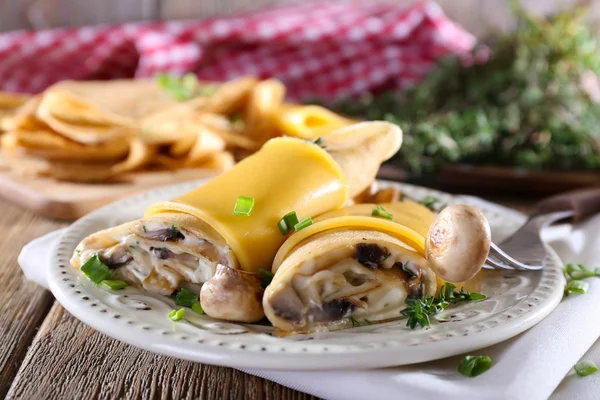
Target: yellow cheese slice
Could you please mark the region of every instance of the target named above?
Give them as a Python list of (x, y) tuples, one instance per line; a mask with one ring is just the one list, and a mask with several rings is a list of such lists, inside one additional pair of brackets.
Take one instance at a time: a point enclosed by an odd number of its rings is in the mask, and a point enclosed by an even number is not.
[(434, 217), (430, 210), (416, 203), (401, 202), (381, 205), (394, 216), (393, 220), (370, 216), (376, 205), (370, 204), (360, 204), (326, 213), (315, 219), (314, 224), (291, 235), (280, 248), (275, 257), (273, 264), (272, 271), (276, 271), (290, 253), (299, 245), (309, 238), (326, 231), (345, 229), (369, 229), (387, 233), (406, 244), (409, 248), (414, 250), (423, 257), (425, 256), (425, 237)]
[[(151, 205), (146, 213), (146, 217), (164, 212), (180, 212), (193, 215), (205, 222), (222, 235), (238, 259), (241, 269), (250, 272), (256, 272), (260, 269), (270, 269), (275, 254), (285, 238), (280, 232), (277, 225), (281, 218), (290, 211), (296, 211), (300, 219), (316, 216), (328, 211), (342, 207), (347, 199), (347, 187), (343, 171), (330, 155), (316, 144), (293, 138), (277, 138), (269, 141), (258, 152), (242, 161), (230, 170), (195, 190), (175, 200)], [(256, 199), (250, 216), (239, 216), (232, 214), (238, 196), (247, 196)]]

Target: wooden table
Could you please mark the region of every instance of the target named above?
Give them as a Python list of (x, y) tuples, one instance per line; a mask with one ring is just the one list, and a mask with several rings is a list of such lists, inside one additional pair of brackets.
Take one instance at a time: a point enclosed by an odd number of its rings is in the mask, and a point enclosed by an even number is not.
[[(25, 280), (17, 263), (17, 256), (24, 245), (35, 238), (67, 225), (48, 220), (0, 200), (0, 231), (2, 235), (0, 242), (0, 339), (0, 398), (19, 399), (61, 399), (65, 398), (100, 399), (132, 398), (161, 399), (313, 399), (313, 397), (266, 380), (229, 368), (204, 365), (154, 354), (114, 340), (88, 327), (74, 318), (56, 301), (51, 293)], [(489, 199), (523, 211), (529, 210), (534, 201), (485, 196)]]

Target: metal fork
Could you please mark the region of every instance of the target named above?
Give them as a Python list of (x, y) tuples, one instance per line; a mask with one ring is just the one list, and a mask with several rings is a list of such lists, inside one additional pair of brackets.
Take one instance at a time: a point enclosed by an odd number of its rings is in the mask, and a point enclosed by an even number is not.
[(537, 204), (536, 211), (525, 224), (512, 235), (497, 245), (492, 243), (489, 255), (483, 268), (490, 269), (521, 270), (538, 270), (543, 268), (547, 252), (546, 248), (541, 239), (540, 234), (542, 229), (559, 220), (570, 219), (578, 221), (590, 215), (600, 212), (600, 188), (594, 188), (569, 192), (550, 197)]

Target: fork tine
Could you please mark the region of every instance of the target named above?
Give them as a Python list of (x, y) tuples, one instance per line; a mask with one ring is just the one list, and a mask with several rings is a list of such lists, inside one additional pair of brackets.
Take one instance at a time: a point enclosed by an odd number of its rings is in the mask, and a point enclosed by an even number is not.
[(486, 261), (486, 265), (488, 265), (492, 269), (513, 270), (514, 270), (514, 267), (513, 267), (509, 264), (501, 261), (497, 259), (496, 260), (490, 252)]
[(537, 270), (543, 268), (543, 265), (530, 265), (522, 263), (512, 257), (505, 252), (492, 242), (491, 246), (490, 253), (498, 261), (503, 262), (516, 269), (521, 270)]

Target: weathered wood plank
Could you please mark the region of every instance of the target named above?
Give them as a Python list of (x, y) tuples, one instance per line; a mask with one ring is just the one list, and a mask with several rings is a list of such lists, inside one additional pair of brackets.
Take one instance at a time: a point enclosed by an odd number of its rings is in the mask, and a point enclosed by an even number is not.
[(0, 399), (6, 394), (31, 343), (38, 327), (42, 322), (54, 300), (51, 294), (32, 283), (26, 281), (17, 263), (17, 257), (21, 248), (28, 242), (35, 238), (63, 226), (58, 223), (46, 220), (24, 211), (13, 205), (0, 200), (0, 231), (2, 235), (0, 242), (0, 280), (2, 287), (0, 294)]
[(158, 355), (138, 349), (110, 338), (82, 324), (56, 303), (41, 327), (6, 398), (13, 399), (76, 398), (95, 399), (140, 398), (151, 399), (314, 399), (312, 397), (233, 369), (198, 364)]

